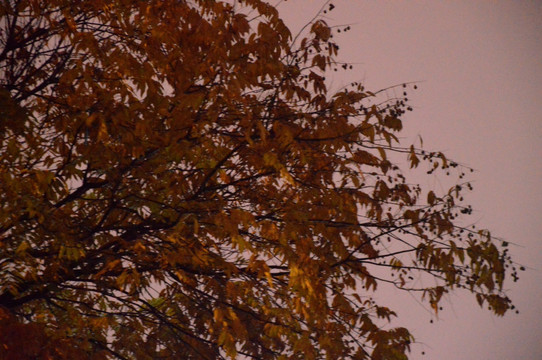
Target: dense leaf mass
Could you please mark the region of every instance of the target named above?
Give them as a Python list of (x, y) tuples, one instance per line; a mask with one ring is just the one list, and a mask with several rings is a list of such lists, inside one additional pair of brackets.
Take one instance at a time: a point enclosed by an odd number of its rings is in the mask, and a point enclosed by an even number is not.
[(512, 306), (502, 291), (505, 274), (516, 275), (506, 251), (487, 233), (462, 226), (458, 216), (472, 211), (460, 201), (467, 182), (440, 194), (410, 182), (396, 164), (402, 155), (412, 167), (458, 172), (466, 170), (437, 151), (433, 153), (399, 143), (403, 115), (409, 108), (404, 97), (394, 98), (366, 90), (358, 82), (336, 92), (328, 91), (324, 74), (348, 65), (337, 63), (333, 29), (318, 16), (299, 37), (293, 37), (274, 7), (261, 0), (225, 1), (197, 0), (79, 0), (3, 0), (0, 9), (0, 358), (113, 359), (209, 359), (228, 358), (285, 359), (405, 359), (413, 339), (408, 330), (386, 325), (395, 312), (376, 303), (371, 296), (385, 282), (407, 291), (417, 291), (436, 312), (443, 295), (455, 288), (465, 288), (500, 315)]

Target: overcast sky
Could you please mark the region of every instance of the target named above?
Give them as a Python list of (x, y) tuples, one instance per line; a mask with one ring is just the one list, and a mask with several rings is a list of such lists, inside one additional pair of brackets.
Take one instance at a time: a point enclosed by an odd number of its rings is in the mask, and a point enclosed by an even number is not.
[[(408, 95), (415, 110), (406, 117), (406, 133), (414, 139), (420, 134), (427, 150), (443, 150), (450, 157), (477, 170), (469, 177), (476, 189), (466, 199), (477, 210), (472, 218), (478, 225), (515, 244), (510, 250), (515, 260), (528, 268), (518, 283), (507, 283), (508, 293), (519, 309), (519, 315), (511, 313), (500, 319), (479, 308), (474, 299), (461, 293), (449, 295), (444, 311), (430, 324), (431, 315), (412, 299), (400, 298), (391, 292), (381, 301), (397, 310), (400, 317), (393, 325), (409, 327), (417, 339), (410, 358), (433, 360), (542, 359), (542, 140), (542, 1), (395, 1), (335, 0), (335, 10), (325, 15), (329, 25), (350, 25), (352, 30), (335, 37), (341, 47), (340, 58), (356, 64), (353, 71), (333, 77), (333, 88), (360, 79), (372, 90), (406, 82), (419, 81), (418, 90)], [(298, 29), (314, 15), (325, 2), (321, 0), (290, 0), (279, 5), (279, 9), (292, 29)], [(439, 186), (437, 179), (429, 178), (422, 185)]]

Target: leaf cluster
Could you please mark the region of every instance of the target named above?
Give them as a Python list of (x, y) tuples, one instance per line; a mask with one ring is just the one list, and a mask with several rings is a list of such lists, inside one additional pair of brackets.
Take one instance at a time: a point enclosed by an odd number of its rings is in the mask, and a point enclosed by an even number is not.
[[(463, 169), (440, 153), (430, 153), (398, 143), (405, 112), (411, 109), (405, 96), (381, 98), (388, 92), (370, 92), (357, 82), (334, 93), (327, 88), (325, 73), (350, 67), (335, 61), (339, 47), (333, 40), (334, 29), (318, 16), (301, 36), (293, 38), (274, 7), (261, 0), (229, 2), (201, 0), (120, 1), (12, 0), (0, 3), (0, 358), (27, 358), (210, 359), (243, 357), (261, 359), (404, 359), (413, 339), (407, 329), (384, 326), (396, 313), (374, 302), (373, 293), (385, 282), (405, 291), (420, 292), (436, 312), (447, 291), (464, 287), (500, 316), (512, 306), (502, 289), (507, 274), (517, 275), (509, 256), (487, 232), (462, 226), (459, 217), (472, 211), (460, 201), (467, 184), (460, 184), (439, 195), (408, 181), (396, 163), (404, 154), (412, 167), (428, 166), (429, 171)], [(30, 337), (35, 341), (26, 347), (19, 339)]]

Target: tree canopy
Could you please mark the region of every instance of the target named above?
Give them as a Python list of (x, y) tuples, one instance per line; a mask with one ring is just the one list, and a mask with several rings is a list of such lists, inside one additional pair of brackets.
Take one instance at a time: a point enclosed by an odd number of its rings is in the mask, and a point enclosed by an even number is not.
[[(111, 359), (208, 359), (231, 358), (282, 359), (405, 359), (414, 338), (406, 328), (393, 328), (388, 321), (396, 314), (372, 298), (385, 282), (408, 292), (417, 292), (436, 313), (446, 292), (463, 288), (500, 316), (513, 306), (502, 290), (505, 279), (518, 276), (503, 242), (464, 224), (472, 209), (461, 198), (472, 186), (460, 179), (467, 168), (447, 159), (442, 152), (428, 152), (399, 140), (403, 116), (410, 108), (406, 95), (391, 99), (356, 82), (335, 92), (328, 89), (325, 76), (349, 65), (337, 62), (338, 45), (333, 40), (334, 29), (318, 15), (298, 37), (292, 35), (274, 7), (261, 0), (220, 1), (200, 0), (47, 0), (3, 0), (0, 9), (0, 358)], [(450, 172), (459, 176), (455, 186), (443, 193), (421, 187), (398, 167), (402, 162), (430, 173)], [(399, 86), (400, 91), (411, 91), (416, 85)]]

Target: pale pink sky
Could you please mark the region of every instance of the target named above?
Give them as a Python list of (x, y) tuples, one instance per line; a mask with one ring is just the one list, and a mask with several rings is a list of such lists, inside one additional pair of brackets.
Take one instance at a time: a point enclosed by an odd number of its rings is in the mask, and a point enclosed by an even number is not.
[[(519, 309), (519, 315), (511, 313), (503, 318), (498, 318), (479, 308), (471, 297), (458, 292), (449, 296), (449, 304), (434, 323), (430, 323), (431, 315), (412, 299), (391, 292), (380, 300), (397, 310), (400, 317), (393, 325), (408, 327), (417, 338), (410, 358), (432, 360), (527, 360), (542, 359), (542, 189), (542, 1), (391, 1), (336, 0), (334, 10), (325, 16), (329, 25), (349, 24), (353, 30), (335, 37), (341, 47), (340, 58), (357, 64), (349, 73), (337, 73), (332, 85), (337, 88), (352, 81), (361, 80), (373, 90), (404, 82), (420, 81), (417, 92), (410, 94), (415, 111), (407, 116), (406, 132), (414, 141), (417, 134), (423, 137), (425, 149), (442, 150), (455, 160), (475, 168), (476, 172), (471, 176), (475, 189), (466, 199), (477, 210), (473, 218), (478, 225), (517, 245), (510, 250), (517, 262), (528, 267), (517, 284), (509, 282), (509, 294)], [(325, 1), (321, 0), (291, 0), (279, 4), (279, 10), (292, 29), (298, 29), (313, 16)], [(424, 182), (432, 186), (440, 186), (436, 179), (430, 178)]]

